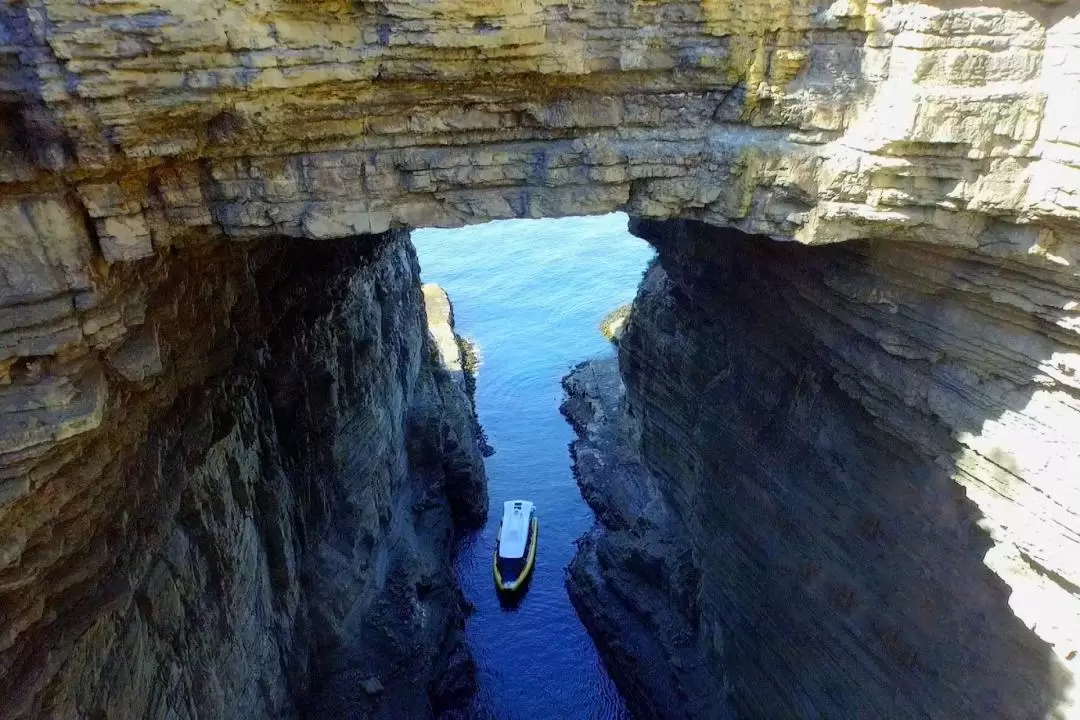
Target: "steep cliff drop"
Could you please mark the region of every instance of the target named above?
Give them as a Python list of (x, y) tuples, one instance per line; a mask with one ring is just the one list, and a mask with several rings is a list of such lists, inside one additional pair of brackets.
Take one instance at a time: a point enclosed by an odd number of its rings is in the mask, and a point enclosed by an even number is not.
[(274, 239), (249, 247), (216, 242), (185, 247), (164, 258), (116, 267), (108, 280), (114, 291), (83, 317), (98, 328), (84, 354), (13, 367), (16, 388), (31, 373), (56, 373), (48, 388), (54, 396), (80, 390), (95, 424), (39, 453), (32, 441), (33, 413), (50, 413), (50, 394), (25, 397), (27, 423), (5, 431), (4, 474), (27, 478), (22, 487), (8, 480), (1, 517), (4, 565), (0, 598), (4, 621), (0, 674), (2, 717), (283, 717), (311, 708), (315, 714), (424, 717), (433, 705), (467, 696), (471, 670), (462, 642), (462, 607), (450, 568), (455, 528), (482, 522), (487, 503), (469, 403), (428, 340), (417, 263), (405, 232), (302, 246)]
[(579, 481), (602, 526), (586, 537), (568, 576), (569, 591), (621, 688), (636, 693), (641, 716), (714, 718), (730, 712), (749, 717), (987, 717), (1020, 719), (1076, 716), (1080, 591), (1074, 582), (1078, 555), (1075, 444), (1060, 433), (1080, 423), (1076, 378), (1056, 362), (1076, 350), (1076, 336), (1061, 329), (1061, 311), (1080, 288), (1072, 273), (1036, 259), (1022, 262), (914, 243), (869, 241), (813, 249), (686, 222), (637, 222), (634, 230), (657, 246), (659, 257), (642, 284), (620, 347), (621, 379), (609, 363), (586, 363), (567, 378), (565, 411), (580, 432), (573, 449)]
[[(442, 575), (400, 573), (398, 559), (430, 545), (401, 521), (429, 504), (405, 500), (439, 478), (406, 430), (425, 431), (423, 345), (417, 283), (393, 275), (394, 242), (364, 262), (337, 241), (409, 228), (624, 210), (639, 218), (700, 222), (823, 248), (777, 246), (679, 225), (646, 231), (662, 249), (621, 349), (633, 433), (674, 517), (679, 563), (644, 562), (660, 583), (669, 570), (692, 591), (656, 613), (684, 604), (688, 642), (701, 645), (704, 693), (721, 686), (737, 710), (773, 718), (848, 709), (861, 714), (1043, 717), (1065, 703), (1077, 660), (1077, 416), (1080, 233), (1080, 18), (1074, 1), (757, 0), (360, 2), (353, 0), (33, 0), (0, 4), (0, 713), (113, 718), (120, 703), (148, 716), (263, 716), (291, 712), (297, 696), (332, 702), (332, 679), (353, 663), (343, 651), (379, 597), (404, 596), (422, 637), (440, 626)], [(387, 678), (364, 676), (364, 697), (387, 703)], [(412, 652), (401, 680), (447, 654)], [(396, 657), (399, 635), (370, 645)], [(359, 469), (372, 479), (364, 488), (342, 481)]]

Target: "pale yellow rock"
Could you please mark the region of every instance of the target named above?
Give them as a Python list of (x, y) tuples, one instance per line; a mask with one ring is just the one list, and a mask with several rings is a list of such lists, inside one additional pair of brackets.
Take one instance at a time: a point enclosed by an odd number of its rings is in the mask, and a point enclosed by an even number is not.
[(30, 300), (50, 297), (67, 291), (88, 289), (91, 285), (92, 251), (85, 224), (76, 206), (62, 197), (42, 195), (34, 198), (0, 197), (0, 306), (25, 303)]
[(363, 204), (344, 206), (316, 203), (309, 207), (302, 220), (302, 226), (305, 234), (309, 237), (318, 239), (370, 234), (385, 232), (391, 225), (391, 215), (384, 211), (373, 211)]
[(439, 365), (450, 374), (455, 383), (464, 385), (464, 366), (460, 347), (454, 330), (453, 309), (446, 291), (439, 285), (432, 283), (422, 285), (424, 306), (426, 314), (428, 331), (434, 341), (434, 349), (438, 356)]
[(152, 256), (154, 252), (150, 231), (144, 216), (139, 213), (131, 215), (106, 217), (98, 223), (98, 238), (105, 260), (111, 262), (136, 260)]

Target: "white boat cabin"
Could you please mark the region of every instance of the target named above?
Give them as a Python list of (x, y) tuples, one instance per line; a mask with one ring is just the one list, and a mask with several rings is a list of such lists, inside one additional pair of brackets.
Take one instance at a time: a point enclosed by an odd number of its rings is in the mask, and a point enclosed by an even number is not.
[(534, 503), (520, 499), (504, 502), (504, 509), (498, 541), (498, 555), (502, 558), (513, 559), (524, 558), (530, 535), (531, 521), (534, 515)]

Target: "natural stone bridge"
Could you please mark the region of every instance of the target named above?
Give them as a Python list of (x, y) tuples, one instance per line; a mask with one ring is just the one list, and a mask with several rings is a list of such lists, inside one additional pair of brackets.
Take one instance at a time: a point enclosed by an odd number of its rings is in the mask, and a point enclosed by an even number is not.
[[(304, 312), (340, 319), (347, 308), (405, 308), (397, 326), (382, 313), (386, 358), (416, 314), (405, 295), (415, 269), (397, 233), (370, 252), (315, 242), (415, 227), (624, 210), (639, 218), (693, 220), (810, 245), (855, 240), (868, 279), (847, 283), (838, 271), (791, 272), (787, 286), (869, 346), (846, 357), (833, 327), (805, 316), (806, 340), (827, 349), (815, 361), (885, 430), (946, 470), (979, 508), (981, 529), (996, 543), (985, 563), (1011, 586), (1013, 610), (1050, 649), (1054, 677), (1071, 677), (1080, 645), (1078, 443), (1080, 168), (1080, 10), (1075, 2), (918, 3), (882, 0), (613, 1), (457, 0), (370, 3), (353, 0), (134, 0), (124, 3), (29, 0), (0, 7), (0, 617), (0, 715), (90, 716), (137, 697), (150, 714), (200, 712), (179, 689), (191, 662), (214, 674), (224, 650), (182, 648), (179, 619), (169, 641), (146, 651), (126, 614), (171, 602), (191, 619), (210, 611), (171, 596), (156, 558), (185, 554), (168, 543), (188, 542), (213, 556), (223, 529), (172, 531), (195, 512), (170, 486), (169, 458), (206, 455), (232, 432), (193, 420), (206, 386), (273, 368), (307, 374), (298, 348), (324, 331), (325, 353), (339, 343)], [(209, 694), (253, 713), (286, 711), (305, 692), (306, 666), (283, 663), (281, 689), (252, 698), (220, 688)], [(298, 581), (279, 546), (270, 616), (297, 616)], [(670, 266), (708, 268), (708, 252), (695, 245), (668, 251)], [(263, 425), (258, 392), (251, 389), (249, 435), (235, 441), (249, 450)], [(197, 508), (212, 504), (214, 474), (191, 463), (187, 473), (206, 486)], [(122, 675), (123, 654), (134, 652), (158, 679)], [(389, 397), (413, 385), (380, 375), (366, 384)], [(198, 583), (220, 589), (233, 583), (222, 561)], [(316, 475), (325, 467), (301, 455), (284, 473)], [(275, 345), (274, 326), (296, 316), (295, 337)], [(238, 405), (236, 388), (220, 390), (214, 416)], [(296, 389), (280, 388), (270, 404), (295, 410)], [(298, 544), (263, 525), (264, 546)], [(221, 686), (240, 687), (258, 672), (238, 669)], [(1063, 683), (1053, 681), (1053, 704), (1068, 704)], [(401, 362), (415, 377), (420, 356)], [(400, 398), (383, 416), (412, 406)]]

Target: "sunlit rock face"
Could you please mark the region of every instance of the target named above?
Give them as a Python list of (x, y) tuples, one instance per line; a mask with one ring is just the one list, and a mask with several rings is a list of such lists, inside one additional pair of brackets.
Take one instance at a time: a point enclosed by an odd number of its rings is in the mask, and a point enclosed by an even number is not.
[[(392, 225), (451, 225), (503, 217), (579, 214), (627, 207), (634, 215), (692, 217), (812, 243), (900, 233), (940, 242), (998, 246), (1008, 223), (1078, 218), (1080, 49), (1080, 24), (1070, 3), (1001, 2), (975, 7), (898, 2), (809, 1), (599, 2), (576, 5), (543, 0), (367, 3), (350, 0), (174, 0), (116, 3), (41, 0), (4, 9), (4, 175), (8, 232), (27, 241), (40, 234), (59, 251), (77, 240), (60, 233), (64, 218), (91, 231), (106, 261), (146, 257), (194, 229), (211, 228), (234, 237), (282, 235), (329, 237), (381, 231)], [(68, 198), (49, 232), (15, 196)], [(1016, 243), (1055, 254), (1056, 234), (1034, 234)], [(79, 286), (77, 258), (70, 258), (63, 288)]]
[[(1011, 267), (985, 292), (1030, 322), (1053, 325), (1053, 351), (1035, 350), (1038, 371), (1017, 380), (1040, 387), (1016, 418), (1037, 417), (1062, 458), (1075, 449), (1068, 421), (1050, 398), (1074, 392), (1076, 227), (1080, 212), (1080, 26), (1073, 3), (1000, 2), (971, 7), (899, 2), (595, 2), (580, 4), (481, 2), (364, 3), (357, 0), (165, 0), (116, 3), (36, 0), (0, 6), (0, 608), (8, 620), (0, 637), (0, 692), (19, 695), (2, 711), (20, 713), (58, 700), (49, 683), (81, 664), (107, 676), (104, 640), (83, 657), (74, 648), (106, 613), (132, 613), (131, 592), (158, 555), (140, 540), (139, 509), (178, 502), (166, 475), (179, 466), (147, 429), (185, 422), (184, 391), (239, 374), (236, 357), (266, 362), (266, 338), (284, 315), (250, 328), (235, 308), (279, 293), (273, 283), (256, 292), (242, 281), (269, 238), (290, 238), (297, 244), (377, 233), (403, 226), (456, 225), (496, 218), (595, 213), (621, 208), (643, 218), (687, 218), (811, 244), (851, 240), (927, 243), (961, 249), (988, 267)], [(951, 422), (973, 454), (956, 460), (957, 469), (979, 466), (1022, 422)], [(994, 313), (971, 352), (1014, 352)], [(1077, 507), (1074, 483), (1039, 492), (1064, 513)], [(1014, 285), (1029, 274), (1045, 280), (1046, 293), (1016, 295)], [(1046, 548), (1073, 530), (1043, 523)], [(408, 393), (406, 374), (370, 393)], [(1042, 454), (1013, 451), (1023, 476)], [(935, 250), (912, 261), (931, 267), (953, 251)], [(377, 296), (356, 309), (371, 314), (383, 301)], [(1027, 529), (1002, 521), (1004, 537)], [(230, 248), (229, 240), (260, 241)]]
[[(199, 238), (335, 238), (383, 231), (393, 226), (453, 225), (505, 217), (591, 213), (623, 208), (637, 216), (690, 218), (812, 244), (869, 237), (939, 243), (1073, 272), (1080, 205), (1080, 22), (1070, 4), (1013, 3), (967, 8), (914, 3), (700, 2), (554, 4), (541, 2), (364, 3), (353, 0), (230, 2), (223, 0), (110, 3), (43, 0), (0, 9), (0, 159), (0, 383), (0, 407), (7, 409), (0, 452), (35, 452), (98, 425), (106, 395), (101, 379), (108, 355), (120, 372), (145, 373), (137, 343), (117, 357), (140, 313), (137, 295), (119, 299), (129, 316), (101, 303), (117, 292), (116, 267), (178, 252)], [(18, 369), (43, 357), (64, 365), (36, 375)], [(1059, 308), (1063, 330), (1075, 327), (1070, 305)], [(1073, 374), (1077, 358), (1065, 354), (1054, 361)]]
[(1078, 287), (1063, 274), (949, 248), (876, 240), (809, 249), (689, 222), (637, 222), (636, 231), (656, 245), (660, 258), (644, 279), (619, 350), (626, 396), (623, 411), (602, 367), (578, 369), (568, 382), (570, 415), (582, 436), (573, 448), (579, 479), (603, 526), (582, 544), (567, 586), (621, 685), (639, 694), (656, 717), (719, 717), (723, 707), (740, 717), (971, 717), (1024, 718), (1076, 717), (1080, 712), (1076, 684), (1080, 643), (1080, 545), (1076, 474), (1080, 406), (1071, 375), (1059, 376), (1054, 358), (1076, 351), (1076, 339), (1058, 326), (1060, 308)]

